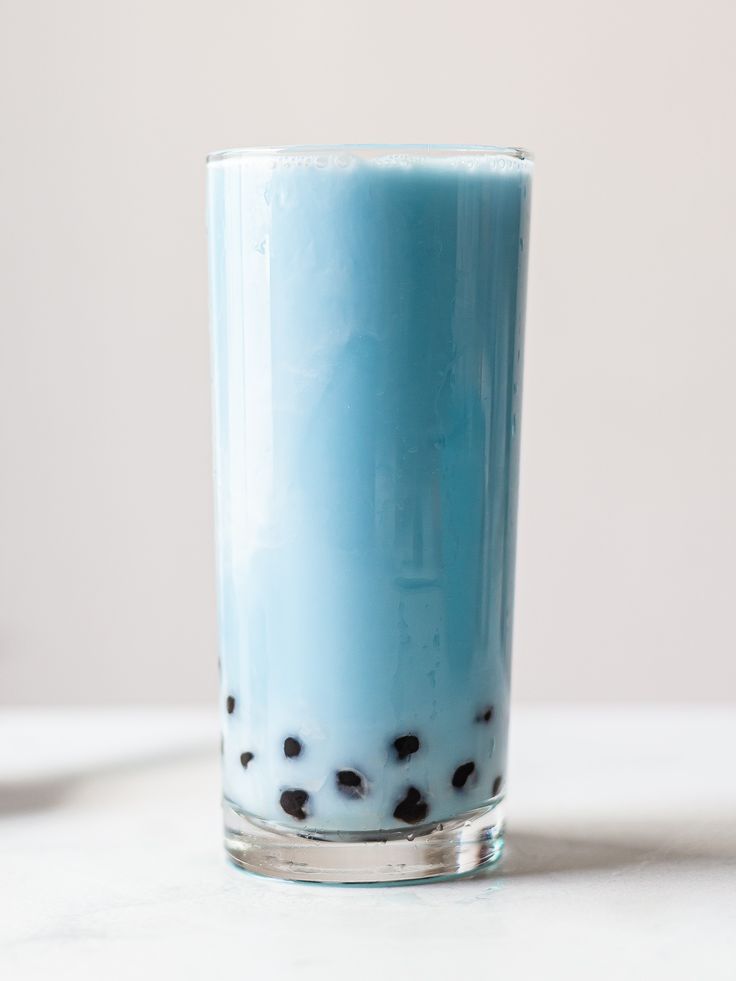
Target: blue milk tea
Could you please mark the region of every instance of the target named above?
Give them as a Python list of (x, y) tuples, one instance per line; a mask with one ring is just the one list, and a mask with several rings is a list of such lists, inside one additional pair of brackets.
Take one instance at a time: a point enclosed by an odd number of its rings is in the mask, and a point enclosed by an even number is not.
[(524, 302), (531, 163), (509, 151), (382, 152), (348, 148), (343, 152), (222, 153), (210, 159), (208, 177), (224, 786), (227, 801), (246, 815), (299, 831), (372, 832), (432, 824), (490, 804), (504, 792), (514, 576)]

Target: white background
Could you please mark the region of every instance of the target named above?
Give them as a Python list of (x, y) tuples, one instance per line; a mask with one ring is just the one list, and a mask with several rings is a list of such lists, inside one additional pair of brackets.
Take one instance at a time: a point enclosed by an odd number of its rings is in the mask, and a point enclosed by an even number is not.
[(727, 700), (736, 697), (736, 632), (733, 621), (736, 473), (734, 442), (736, 326), (736, 183), (733, 176), (734, 12), (729, 0), (671, 0), (472, 2), (310, 0), (304, 3), (161, 0), (0, 0), (0, 699), (9, 703), (212, 701), (216, 676), (203, 158), (210, 149), (233, 145), (316, 142), (457, 142), (522, 144), (536, 153), (522, 466), (515, 690), (519, 699)]

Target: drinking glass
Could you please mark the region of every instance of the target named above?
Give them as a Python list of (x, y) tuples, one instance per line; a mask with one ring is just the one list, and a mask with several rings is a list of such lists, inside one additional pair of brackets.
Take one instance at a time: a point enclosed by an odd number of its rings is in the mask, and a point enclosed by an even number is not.
[(219, 151), (208, 157), (208, 207), (225, 844), (235, 863), (268, 876), (323, 882), (384, 882), (454, 875), (492, 864), (502, 851), (514, 579), (523, 331), (532, 162), (527, 152), (511, 148), (421, 145), (292, 147)]

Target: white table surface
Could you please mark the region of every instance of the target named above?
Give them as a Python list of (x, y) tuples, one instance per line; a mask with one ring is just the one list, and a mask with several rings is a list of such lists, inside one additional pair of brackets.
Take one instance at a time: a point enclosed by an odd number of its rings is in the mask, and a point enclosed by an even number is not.
[(386, 888), (308, 886), (258, 879), (227, 864), (220, 845), (217, 723), (212, 713), (195, 710), (5, 710), (0, 715), (0, 974), (9, 981), (29, 979), (274, 979), (506, 979), (736, 979), (736, 709), (727, 707), (555, 707), (516, 707), (509, 774), (509, 849), (500, 870), (452, 883)]

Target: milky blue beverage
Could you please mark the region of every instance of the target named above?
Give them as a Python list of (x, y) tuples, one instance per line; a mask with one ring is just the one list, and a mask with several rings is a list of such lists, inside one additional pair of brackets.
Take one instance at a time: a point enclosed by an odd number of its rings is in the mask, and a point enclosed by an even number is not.
[(223, 152), (208, 160), (208, 193), (215, 425), (216, 489), (225, 799), (235, 814), (287, 831), (323, 833), (331, 841), (367, 839), (388, 831), (413, 832), (492, 806), (503, 796), (505, 781), (518, 473), (523, 321), (531, 164), (520, 151), (419, 148), (400, 150), (361, 148)]

